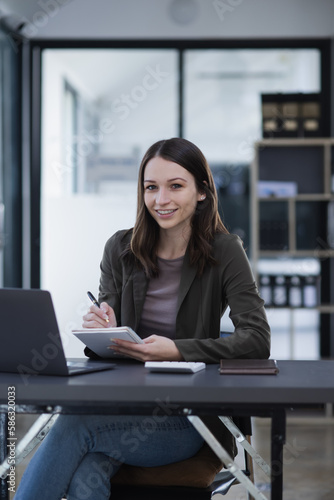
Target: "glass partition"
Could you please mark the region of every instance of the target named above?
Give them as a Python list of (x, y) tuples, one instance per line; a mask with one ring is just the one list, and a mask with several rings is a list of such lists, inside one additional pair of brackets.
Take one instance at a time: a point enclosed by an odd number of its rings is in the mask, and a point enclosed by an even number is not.
[(184, 136), (199, 145), (205, 151), (210, 162), (219, 163), (245, 163), (252, 159), (254, 142), (262, 138), (261, 127), (261, 93), (288, 93), (301, 92), (305, 93), (320, 92), (321, 88), (320, 75), (320, 51), (316, 49), (196, 49), (185, 51), (184, 84)]
[[(137, 172), (142, 155), (154, 141), (179, 135), (179, 124), (183, 123), (183, 135), (201, 148), (208, 159), (213, 172), (220, 199), (220, 206), (229, 230), (242, 236), (247, 251), (249, 244), (249, 202), (250, 198), (249, 167), (252, 158), (254, 141), (261, 139), (261, 92), (317, 92), (321, 91), (320, 74), (320, 51), (312, 49), (185, 49), (181, 68), (179, 49), (110, 48), (106, 49), (49, 49), (42, 50), (41, 242), (41, 287), (51, 290), (68, 355), (82, 354), (82, 346), (68, 335), (71, 329), (81, 325), (81, 319), (89, 304), (86, 294), (87, 289), (98, 294), (99, 266), (105, 241), (117, 230), (131, 227), (135, 221)], [(222, 329), (231, 330), (230, 320), (224, 317)], [(183, 100), (180, 107), (180, 94)]]
[(177, 54), (176, 50), (132, 49), (46, 49), (42, 57), (42, 127), (41, 208), (41, 288), (51, 289), (62, 333), (69, 333), (71, 328), (81, 326), (82, 313), (88, 308), (87, 289), (98, 294), (99, 266), (104, 245), (108, 238), (119, 229), (132, 227), (135, 221), (137, 173), (141, 158), (148, 147), (161, 138), (176, 136), (178, 132), (178, 101)]
[[(251, 163), (254, 151), (253, 144), (262, 138), (261, 93), (316, 93), (321, 91), (320, 70), (321, 66), (320, 51), (315, 49), (214, 49), (189, 49), (184, 52), (184, 71), (183, 110), (184, 136), (198, 145), (205, 153), (213, 172), (218, 191), (221, 212), (228, 229), (242, 238), (246, 252), (249, 248), (250, 240), (250, 226), (249, 221), (251, 188), (249, 184)], [(294, 357), (311, 359), (319, 357), (318, 338), (319, 313), (315, 311), (298, 311), (295, 316), (295, 347), (291, 348), (291, 327), (289, 311), (280, 309), (278, 313), (271, 309), (268, 314), (272, 330), (272, 355), (280, 359), (289, 358), (294, 350)], [(233, 326), (225, 313), (221, 326), (223, 331), (233, 331)], [(274, 261), (271, 265), (271, 272), (275, 275), (278, 263)], [(270, 236), (269, 245), (275, 245), (274, 234)], [(288, 258), (284, 264), (289, 265)], [(275, 215), (267, 213), (268, 217)]]

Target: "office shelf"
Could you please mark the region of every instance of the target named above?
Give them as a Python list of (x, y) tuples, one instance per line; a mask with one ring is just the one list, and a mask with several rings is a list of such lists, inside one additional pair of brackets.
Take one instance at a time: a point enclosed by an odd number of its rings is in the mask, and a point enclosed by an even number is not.
[[(255, 143), (255, 155), (252, 167), (251, 228), (251, 257), (254, 270), (257, 275), (261, 259), (318, 259), (320, 266), (320, 302), (313, 307), (303, 307), (318, 311), (321, 316), (320, 323), (320, 351), (322, 356), (334, 356), (334, 201), (334, 138), (280, 139), (264, 139)], [(292, 312), (301, 307), (267, 305), (271, 308), (287, 309)], [(259, 181), (265, 182), (266, 196), (258, 192)], [(283, 187), (289, 190), (284, 195)], [(277, 190), (281, 182), (281, 191)]]

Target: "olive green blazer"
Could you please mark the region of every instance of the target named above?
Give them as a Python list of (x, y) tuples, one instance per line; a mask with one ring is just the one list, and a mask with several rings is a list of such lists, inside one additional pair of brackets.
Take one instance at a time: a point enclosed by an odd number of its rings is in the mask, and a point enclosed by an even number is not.
[[(190, 266), (187, 252), (183, 264), (179, 291), (176, 323), (175, 342), (184, 359), (188, 361), (202, 361), (208, 363), (218, 363), (221, 358), (267, 358), (270, 353), (270, 330), (264, 308), (264, 301), (260, 298), (248, 260), (239, 237), (235, 235), (218, 233), (213, 243), (213, 254), (217, 262), (215, 266), (207, 266), (202, 276), (198, 276), (195, 268)], [(131, 239), (131, 231), (122, 230), (116, 233), (106, 243), (101, 264), (101, 275), (99, 293), (99, 302), (105, 301), (114, 309), (118, 325), (130, 326), (136, 331), (139, 325), (148, 285), (148, 281), (143, 270), (139, 268), (121, 255)], [(234, 332), (226, 337), (220, 337), (220, 319), (229, 305), (230, 310), (229, 314), (234, 326)]]

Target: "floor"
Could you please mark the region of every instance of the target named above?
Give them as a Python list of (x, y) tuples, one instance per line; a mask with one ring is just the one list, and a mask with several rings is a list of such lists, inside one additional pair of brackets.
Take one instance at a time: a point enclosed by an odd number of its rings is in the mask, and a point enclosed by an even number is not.
[[(288, 416), (286, 441), (283, 458), (283, 477), (284, 481), (283, 500), (333, 500), (334, 496), (334, 417), (325, 417), (323, 411), (318, 411), (316, 415), (304, 411)], [(271, 420), (256, 418), (253, 422), (253, 431), (252, 444), (261, 456), (270, 464), (270, 428)], [(219, 495), (215, 496), (215, 500), (244, 500), (248, 498), (243, 486), (235, 484), (225, 496)], [(270, 485), (268, 479), (259, 467), (255, 467), (255, 483), (266, 498), (270, 499)], [(242, 455), (242, 451), (239, 455), (238, 461), (241, 465), (240, 459)]]
[[(289, 413), (287, 420), (287, 436), (283, 460), (284, 491), (283, 500), (333, 500), (334, 496), (334, 419), (331, 415), (332, 407), (326, 414), (325, 409), (301, 411)], [(255, 418), (253, 422), (253, 431), (252, 444), (264, 459), (270, 463), (270, 419)], [(259, 467), (255, 467), (255, 482), (266, 498), (270, 499), (270, 482)], [(226, 496), (216, 495), (214, 500), (244, 500), (248, 498), (242, 485), (234, 485)], [(29, 416), (18, 416), (18, 437), (33, 421), (35, 417)], [(17, 466), (17, 474), (16, 481), (18, 485), (24, 467), (28, 460), (26, 459), (22, 465)], [(237, 462), (242, 466), (242, 451), (238, 455)]]

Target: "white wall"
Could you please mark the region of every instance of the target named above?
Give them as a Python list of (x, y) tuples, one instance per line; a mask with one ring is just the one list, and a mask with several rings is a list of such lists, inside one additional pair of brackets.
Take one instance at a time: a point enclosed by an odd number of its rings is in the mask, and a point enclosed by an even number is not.
[(42, 200), (43, 213), (42, 226), (43, 237), (42, 244), (41, 288), (51, 291), (57, 317), (67, 356), (71, 357), (82, 356), (82, 344), (71, 335), (71, 329), (82, 327), (82, 318), (90, 305), (86, 292), (90, 290), (97, 298), (100, 274), (99, 267), (104, 245), (108, 238), (120, 228), (132, 227), (135, 219), (136, 201), (136, 182), (131, 183), (127, 182), (114, 185), (114, 194), (96, 197), (92, 200), (90, 195), (78, 195), (66, 198), (56, 197), (50, 197)]
[(95, 97), (76, 76), (65, 62), (63, 65), (61, 58), (45, 55), (43, 68), (42, 123), (42, 143), (48, 146), (42, 148), (41, 248), (41, 288), (51, 291), (54, 304), (67, 356), (82, 356), (82, 344), (70, 334), (72, 328), (81, 328), (83, 315), (90, 305), (86, 292), (90, 289), (97, 297), (99, 277), (99, 266), (105, 242), (117, 229), (132, 227), (135, 219), (137, 181), (114, 183), (113, 194), (94, 196), (87, 194), (65, 195), (64, 184), (71, 173), (69, 168), (61, 168), (64, 163), (62, 147), (63, 105), (63, 91), (64, 77), (78, 89), (82, 97), (89, 101)]
[(29, 36), (40, 38), (111, 38), (125, 39), (148, 38), (253, 38), (316, 37), (330, 37), (334, 35), (334, 0), (118, 0), (1, 0), (0, 7), (4, 11), (20, 14), (30, 22)]

